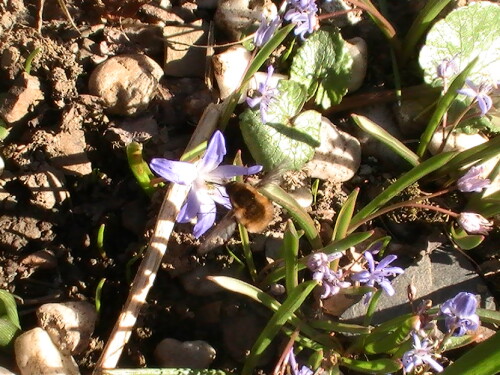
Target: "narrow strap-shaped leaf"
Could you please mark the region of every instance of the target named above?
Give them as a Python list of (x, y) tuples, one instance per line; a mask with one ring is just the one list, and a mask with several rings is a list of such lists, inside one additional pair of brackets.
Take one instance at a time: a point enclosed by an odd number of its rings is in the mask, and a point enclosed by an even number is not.
[(466, 67), (452, 82), (448, 90), (439, 100), (436, 106), (436, 108), (423, 134), (422, 134), (417, 152), (418, 156), (422, 157), (427, 149), (429, 143), (444, 115), (447, 111), (458, 94), (457, 91), (463, 87), (466, 79), (474, 66), (478, 60), (478, 57), (477, 57), (469, 63)]
[(267, 184), (258, 190), (265, 196), (285, 209), (299, 225), (303, 230), (313, 249), (317, 249), (322, 247), (321, 239), (312, 219), (302, 207), (287, 193), (280, 187), (275, 184)]
[(352, 191), (343, 205), (338, 215), (335, 225), (334, 231), (332, 237), (333, 241), (342, 239), (346, 237), (348, 228), (352, 218), (357, 198), (359, 192), (359, 188), (357, 188)]
[(500, 331), (499, 331), (487, 340), (479, 344), (475, 347), (468, 351), (458, 359), (451, 365), (446, 368), (441, 374), (444, 375), (492, 375), (500, 373)]
[(299, 239), (295, 228), (292, 221), (290, 219), (287, 224), (287, 230), (285, 231), (283, 245), (284, 243), (284, 254), (286, 274), (285, 281), (287, 290), (293, 290), (298, 284), (298, 261)]
[(369, 119), (363, 116), (355, 114), (351, 115), (356, 124), (363, 130), (379, 141), (383, 143), (393, 151), (404, 159), (413, 166), (417, 166), (420, 162), (420, 158), (400, 141), (389, 133), (384, 129)]
[(395, 372), (401, 369), (402, 365), (399, 361), (390, 359), (380, 359), (369, 361), (364, 361), (341, 357), (341, 365), (342, 365), (350, 369), (364, 373), (377, 374), (386, 374)]
[(143, 160), (142, 153), (142, 145), (136, 142), (132, 142), (127, 146), (126, 150), (127, 158), (129, 166), (139, 185), (149, 197), (154, 193), (155, 189), (151, 184), (151, 180), (154, 178), (154, 174), (151, 171), (147, 163)]
[(402, 176), (395, 182), (386, 189), (375, 198), (355, 215), (352, 220), (349, 229), (351, 232), (355, 229), (363, 219), (372, 214), (383, 206), (407, 187), (427, 175), (440, 168), (452, 159), (456, 153), (454, 152), (447, 152), (434, 156), (418, 165)]
[(308, 281), (301, 284), (294, 289), (283, 303), (275, 314), (271, 318), (257, 339), (253, 346), (242, 370), (242, 375), (247, 375), (251, 374), (256, 365), (258, 359), (262, 355), (273, 339), (277, 335), (281, 328), (292, 315), (301, 305), (317, 284), (317, 281)]

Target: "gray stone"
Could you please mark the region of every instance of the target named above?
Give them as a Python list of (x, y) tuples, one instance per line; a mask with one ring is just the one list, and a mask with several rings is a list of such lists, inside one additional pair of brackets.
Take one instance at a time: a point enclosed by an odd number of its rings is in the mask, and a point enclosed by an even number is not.
[[(460, 292), (469, 292), (479, 296), (480, 307), (485, 308), (495, 309), (493, 298), (487, 287), (472, 265), (466, 257), (460, 253), (451, 249), (436, 249), (429, 255), (425, 255), (415, 264), (405, 269), (405, 273), (395, 278), (392, 282), (396, 294), (391, 297), (383, 293), (372, 321), (375, 325), (400, 315), (412, 312), (407, 297), (407, 286), (412, 284), (416, 287), (415, 306), (424, 300), (432, 300), (434, 306), (456, 296)], [(366, 313), (367, 307), (362, 301), (347, 310), (340, 318), (347, 320), (362, 321)]]
[(204, 341), (199, 340), (182, 342), (172, 338), (166, 338), (159, 343), (155, 349), (154, 355), (160, 367), (169, 368), (180, 368), (203, 369), (208, 368), (216, 356), (216, 352), (214, 348)]

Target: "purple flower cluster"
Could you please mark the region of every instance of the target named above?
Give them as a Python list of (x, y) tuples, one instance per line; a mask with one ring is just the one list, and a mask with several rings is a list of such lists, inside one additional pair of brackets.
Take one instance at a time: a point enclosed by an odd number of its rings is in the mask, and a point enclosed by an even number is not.
[(259, 105), (259, 108), (261, 120), (264, 125), (267, 121), (267, 114), (269, 106), (272, 100), (277, 94), (278, 90), (272, 82), (272, 76), (274, 72), (274, 68), (271, 64), (268, 68), (267, 76), (264, 82), (259, 83), (258, 92), (260, 95), (253, 98), (247, 98), (246, 101), (249, 106), (253, 108)]
[(352, 280), (364, 283), (373, 288), (377, 283), (389, 296), (393, 296), (395, 292), (388, 277), (404, 273), (403, 269), (399, 267), (389, 267), (390, 264), (397, 259), (397, 255), (389, 255), (382, 259), (380, 262), (376, 263), (371, 252), (365, 250), (364, 255), (368, 265), (368, 270), (361, 271), (351, 276)]
[(458, 189), (462, 192), (480, 192), (481, 190), (490, 186), (491, 181), (488, 179), (482, 177), (483, 171), (483, 166), (472, 166), (465, 175), (458, 179), (457, 184)]
[(477, 301), (475, 296), (471, 293), (461, 292), (451, 299), (442, 304), (441, 309), (441, 313), (446, 316), (445, 321), (446, 328), (456, 336), (463, 336), (468, 331), (475, 331), (479, 326), (479, 318), (476, 313)]
[(294, 35), (299, 35), (303, 41), (306, 33), (312, 33), (316, 30), (319, 21), (317, 16), (318, 8), (316, 4), (315, 0), (287, 0), (291, 7), (284, 15), (284, 19), (291, 22), (296, 24), (294, 31)]
[(262, 170), (262, 166), (258, 165), (249, 168), (231, 165), (220, 165), (226, 152), (225, 141), (221, 131), (216, 131), (209, 142), (204, 156), (196, 163), (169, 160), (162, 158), (155, 158), (151, 160), (150, 165), (151, 169), (160, 176), (169, 181), (182, 185), (190, 186), (187, 198), (178, 215), (176, 220), (181, 223), (186, 223), (197, 217), (197, 222), (192, 233), (197, 238), (204, 234), (214, 223), (216, 215), (216, 203), (223, 205), (227, 208), (231, 208), (231, 203), (225, 191), (223, 184), (233, 177), (258, 173)]
[(320, 283), (323, 289), (320, 299), (325, 299), (338, 293), (340, 289), (349, 287), (352, 284), (343, 280), (343, 274), (341, 270), (335, 272), (330, 267), (330, 262), (341, 257), (342, 253), (336, 253), (328, 255), (324, 253), (314, 253), (308, 259), (307, 266), (313, 273), (312, 278)]

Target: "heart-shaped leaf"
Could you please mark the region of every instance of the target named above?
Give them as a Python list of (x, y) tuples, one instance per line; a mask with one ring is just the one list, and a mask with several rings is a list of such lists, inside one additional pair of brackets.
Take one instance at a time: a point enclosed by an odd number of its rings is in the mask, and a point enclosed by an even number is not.
[(302, 108), (305, 98), (305, 87), (295, 81), (281, 80), (278, 85), (278, 93), (271, 101), (267, 112), (266, 123), (262, 123), (258, 110), (247, 109), (240, 117), (240, 125), (245, 142), (255, 160), (267, 170), (275, 168), (285, 163), (289, 168), (299, 169), (313, 156), (315, 147), (319, 146), (319, 136), (321, 121), (321, 113), (311, 110), (298, 114)]
[(315, 103), (326, 109), (333, 105), (338, 104), (346, 93), (351, 73), (352, 59), (345, 42), (336, 28), (322, 28), (311, 35), (298, 50), (293, 60), (290, 72), (290, 79), (298, 82), (304, 85), (307, 89), (308, 98), (316, 92)]
[(479, 60), (475, 65), (468, 78), (478, 84), (486, 78), (494, 82), (499, 82), (500, 76), (500, 5), (490, 2), (475, 2), (467, 6), (459, 8), (453, 11), (444, 19), (436, 23), (429, 32), (425, 44), (420, 51), (419, 62), (421, 67), (424, 71), (424, 77), (427, 82), (434, 85), (442, 85), (441, 81), (437, 80), (437, 66), (444, 60), (453, 58), (458, 69), (457, 74), (465, 68), (474, 58), (480, 56)]

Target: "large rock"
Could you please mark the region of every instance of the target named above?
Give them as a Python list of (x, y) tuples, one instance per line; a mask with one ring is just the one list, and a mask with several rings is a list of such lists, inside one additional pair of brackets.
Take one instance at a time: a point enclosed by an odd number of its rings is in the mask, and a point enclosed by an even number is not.
[[(437, 249), (425, 256), (415, 264), (405, 269), (405, 273), (395, 278), (392, 282), (396, 294), (390, 297), (384, 292), (377, 305), (377, 309), (372, 320), (374, 324), (378, 324), (400, 315), (411, 312), (411, 307), (408, 302), (407, 295), (407, 287), (411, 284), (416, 287), (415, 307), (423, 300), (431, 299), (434, 305), (440, 304), (449, 299), (454, 297), (460, 292), (469, 292), (480, 296), (481, 302), (480, 307), (495, 309), (493, 299), (484, 282), (475, 271), (473, 266), (465, 256), (451, 249)], [(350, 308), (342, 315), (342, 319), (359, 321), (361, 322), (366, 314), (367, 306), (362, 301)]]
[(124, 55), (112, 57), (101, 64), (92, 72), (89, 82), (89, 89), (91, 94), (100, 97), (103, 101), (109, 113), (121, 115), (132, 115), (144, 111), (148, 106), (151, 100), (155, 95), (158, 83), (163, 74), (162, 68), (152, 59), (144, 55), (138, 54), (134, 55)]
[(351, 135), (340, 130), (326, 118), (322, 117), (320, 136), (320, 146), (316, 148), (315, 153), (312, 160), (305, 165), (305, 170), (308, 176), (334, 182), (342, 182), (351, 179), (355, 174), (361, 162), (361, 150), (359, 141)]
[(35, 328), (22, 334), (15, 340), (14, 349), (16, 358), (16, 362), (19, 368), (21, 375), (80, 375), (79, 370), (73, 358), (60, 352), (52, 341), (48, 333), (41, 328)]
[(50, 303), (40, 306), (37, 311), (37, 316), (40, 326), (47, 331), (53, 341), (64, 354), (79, 354), (89, 346), (91, 336), (94, 330), (97, 314), (93, 305), (84, 301), (73, 301), (75, 302), (57, 303)]

